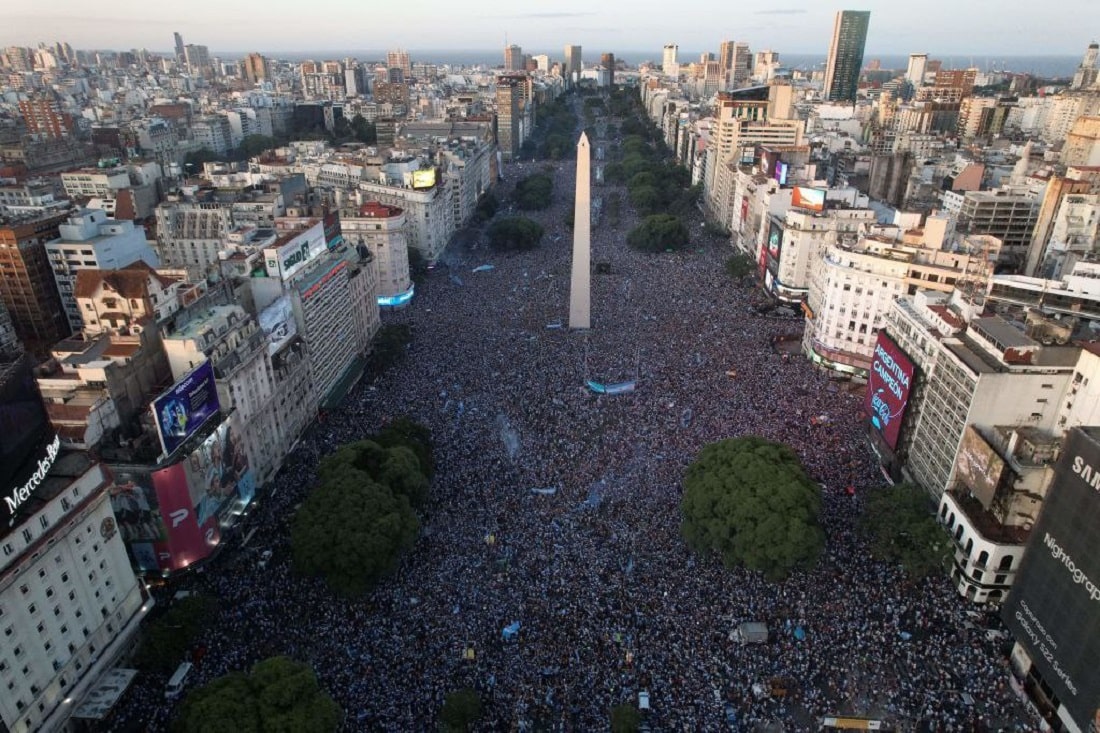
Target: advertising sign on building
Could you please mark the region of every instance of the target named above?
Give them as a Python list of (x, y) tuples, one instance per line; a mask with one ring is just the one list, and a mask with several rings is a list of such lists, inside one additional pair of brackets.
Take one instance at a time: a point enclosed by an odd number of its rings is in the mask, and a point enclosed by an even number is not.
[(870, 417), (871, 425), (881, 436), (891, 450), (896, 448), (900, 429), (911, 390), (915, 371), (913, 363), (884, 331), (880, 329), (873, 355), (864, 405), (864, 409)]
[(196, 521), (204, 533), (218, 525), (218, 517), (237, 495), (239, 483), (245, 499), (250, 500), (254, 493), (254, 482), (243, 447), (236, 432), (232, 430), (230, 421), (226, 420), (213, 431), (194, 452), (189, 455), (184, 465)]
[(1095, 428), (1077, 428), (1067, 433), (1065, 448), (1055, 469), (1055, 479), (1046, 497), (1013, 586), (1002, 609), (1002, 616), (1017, 642), (1025, 648), (1035, 668), (1080, 729), (1087, 730), (1100, 710), (1100, 605), (1100, 477), (1100, 431)]
[(342, 230), (340, 217), (338, 211), (334, 210), (329, 212), (324, 216), (323, 223), (324, 234), (327, 248), (333, 250), (340, 246), (343, 242)]
[(433, 187), (436, 182), (436, 172), (434, 168), (419, 170), (412, 172), (412, 188), (417, 189), (427, 189)]
[[(49, 428), (49, 421), (33, 375), (33, 364), (28, 356), (21, 361), (8, 367), (0, 387), (0, 490), (6, 498), (23, 494), (22, 490), (39, 470), (42, 461), (54, 440), (53, 432)], [(6, 524), (13, 510), (6, 502), (0, 509), (0, 519)]]
[(273, 354), (283, 347), (286, 343), (297, 334), (297, 324), (294, 316), (292, 303), (289, 295), (283, 295), (258, 314), (258, 322), (269, 338), (268, 353)]
[(220, 410), (212, 364), (206, 361), (187, 375), (152, 403), (151, 407), (164, 454), (170, 455)]
[(792, 206), (801, 208), (816, 212), (820, 212), (825, 209), (826, 191), (818, 189), (801, 186), (794, 186), (792, 196)]
[(161, 514), (156, 491), (149, 471), (128, 469), (114, 471), (114, 481), (109, 493), (118, 528), (124, 542), (128, 545), (139, 569), (148, 572), (171, 570), (171, 555), (167, 527)]
[[(158, 564), (162, 570), (173, 571), (187, 567), (208, 555), (208, 544), (197, 521), (188, 486), (188, 478), (182, 463), (177, 463), (151, 472), (162, 521), (166, 527), (167, 541), (158, 552)], [(214, 545), (218, 538), (211, 537)]]
[(956, 477), (982, 504), (985, 509), (990, 509), (998, 491), (1005, 468), (1005, 462), (996, 451), (984, 438), (973, 425), (969, 425), (964, 433), (956, 464)]
[(328, 250), (323, 221), (318, 221), (315, 225), (291, 237), (284, 243), (276, 247), (264, 249), (265, 268), (269, 277), (288, 280), (320, 254)]

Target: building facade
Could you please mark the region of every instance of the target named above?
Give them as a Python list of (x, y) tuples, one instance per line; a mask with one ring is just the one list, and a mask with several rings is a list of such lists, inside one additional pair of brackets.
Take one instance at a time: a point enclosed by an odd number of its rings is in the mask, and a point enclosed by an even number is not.
[(833, 35), (828, 51), (826, 64), (823, 96), (826, 100), (854, 103), (857, 97), (870, 16), (870, 11), (843, 10), (836, 13), (834, 24)]

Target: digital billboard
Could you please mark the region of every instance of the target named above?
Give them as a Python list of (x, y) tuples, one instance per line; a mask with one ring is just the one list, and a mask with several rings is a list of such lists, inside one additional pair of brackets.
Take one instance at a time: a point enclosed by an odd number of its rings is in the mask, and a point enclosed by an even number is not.
[(164, 453), (169, 456), (204, 424), (220, 410), (211, 362), (206, 361), (183, 378), (164, 394), (154, 400), (151, 407)]
[(152, 471), (151, 475), (162, 520), (165, 525), (168, 538), (163, 550), (158, 550), (158, 564), (162, 570), (172, 571), (182, 569), (207, 556), (211, 546), (216, 545), (218, 540), (216, 524), (205, 529), (211, 532), (208, 537), (204, 537), (204, 530), (197, 521), (188, 485), (188, 476), (182, 463), (175, 464)]
[(982, 504), (985, 509), (990, 509), (999, 488), (1005, 467), (1005, 462), (992, 446), (987, 442), (974, 426), (970, 425), (965, 430), (956, 463), (956, 477)]
[(818, 189), (801, 186), (794, 186), (792, 196), (792, 206), (798, 207), (817, 212), (823, 211), (825, 207), (826, 191)]
[(772, 177), (782, 186), (787, 185), (788, 181), (790, 167), (788, 163), (779, 160), (776, 164), (773, 176)]
[(172, 569), (167, 527), (161, 514), (159, 503), (150, 472), (130, 469), (122, 470), (114, 469), (114, 485), (109, 492), (110, 499), (121, 536), (130, 549), (139, 568), (148, 572), (168, 570)]
[(883, 330), (879, 330), (874, 352), (866, 392), (864, 409), (870, 417), (871, 424), (882, 437), (892, 451), (896, 447), (915, 372), (914, 364)]
[(768, 257), (778, 263), (779, 261), (779, 256), (783, 249), (783, 229), (777, 221), (770, 221), (768, 227)]
[(263, 250), (266, 270), (269, 277), (277, 277), (284, 281), (289, 279), (320, 254), (329, 250), (323, 221), (319, 221), (304, 231), (298, 233), (279, 246)]
[(1047, 494), (1014, 583), (1001, 614), (1016, 640), (1026, 649), (1036, 669), (1077, 724), (1084, 731), (1100, 712), (1100, 595), (1100, 477), (1100, 432), (1095, 428), (1077, 428), (1067, 433), (1065, 447), (1055, 468), (1055, 479)]
[(436, 172), (434, 168), (420, 170), (412, 172), (412, 188), (417, 189), (425, 189), (433, 187), (436, 182)]
[(337, 249), (343, 242), (342, 231), (339, 213), (336, 209), (326, 214), (323, 219), (323, 227), (326, 245), (329, 250)]
[(184, 463), (189, 489), (189, 493), (197, 524), (205, 533), (213, 526), (216, 530), (218, 517), (230, 504), (229, 500), (240, 494), (242, 499), (250, 500), (254, 494), (254, 481), (243, 446), (236, 431), (231, 428), (231, 423), (227, 420), (217, 427), (188, 457)]

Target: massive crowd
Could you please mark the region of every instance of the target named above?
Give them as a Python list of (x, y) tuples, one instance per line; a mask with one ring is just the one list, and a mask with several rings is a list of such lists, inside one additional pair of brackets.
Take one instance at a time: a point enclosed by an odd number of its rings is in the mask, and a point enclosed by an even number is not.
[[(636, 222), (625, 210), (618, 227), (603, 221), (592, 234), (593, 261), (610, 263), (610, 273), (592, 276), (592, 331), (576, 333), (556, 326), (567, 321), (574, 163), (553, 163), (556, 205), (534, 215), (548, 230), (540, 250), (501, 257), (482, 247), (449, 252), (408, 307), (383, 319), (412, 325), (414, 338), (406, 361), (374, 383), (359, 385), (340, 410), (328, 413), (311, 428), (242, 528), (256, 530), (245, 549), (231, 547), (190, 583), (220, 598), (219, 618), (200, 639), (206, 650), (192, 687), (278, 652), (309, 662), (347, 715), (347, 730), (433, 731), (444, 695), (460, 686), (476, 687), (486, 706), (477, 730), (608, 730), (610, 708), (648, 691), (653, 731), (759, 730), (776, 721), (790, 730), (814, 730), (820, 715), (858, 714), (938, 731), (1029, 730), (1034, 724), (1010, 687), (1005, 659), (944, 578), (911, 584), (898, 569), (871, 560), (855, 525), (864, 496), (884, 484), (862, 434), (859, 398), (798, 357), (786, 360), (771, 346), (775, 335), (799, 331), (800, 323), (757, 313), (763, 294), (732, 281), (722, 270), (729, 244), (698, 237), (691, 251), (650, 255), (627, 249), (624, 233)], [(289, 572), (289, 524), (313, 479), (319, 456), (407, 414), (432, 430), (438, 469), (418, 544), (397, 573), (360, 601), (337, 599), (320, 583)], [(823, 489), (827, 548), (818, 567), (778, 584), (688, 553), (679, 535), (679, 504), (683, 471), (703, 444), (749, 433), (792, 445)], [(115, 729), (163, 730), (172, 713), (160, 679), (146, 675), (128, 695), (110, 725)], [(771, 643), (741, 646), (728, 633), (742, 621), (766, 621), (773, 632)], [(620, 395), (595, 395), (584, 381), (637, 381), (637, 391)], [(505, 187), (546, 163), (507, 166)], [(783, 679), (787, 696), (771, 696), (769, 683)], [(262, 548), (275, 553), (265, 569), (255, 563)], [(501, 630), (518, 620), (519, 634), (505, 642)]]

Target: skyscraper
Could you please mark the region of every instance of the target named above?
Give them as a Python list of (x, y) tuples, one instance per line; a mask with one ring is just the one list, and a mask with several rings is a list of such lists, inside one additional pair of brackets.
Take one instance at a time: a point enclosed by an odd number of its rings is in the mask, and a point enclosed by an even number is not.
[(753, 72), (753, 57), (749, 45), (745, 42), (738, 42), (734, 44), (732, 62), (729, 72), (729, 84), (731, 89), (738, 89), (749, 85)]
[(718, 59), (720, 79), (720, 88), (724, 90), (728, 90), (730, 86), (734, 55), (735, 42), (730, 40), (720, 42)]
[(570, 86), (579, 80), (583, 66), (582, 59), (582, 47), (579, 45), (568, 45), (564, 47), (563, 71), (563, 75), (566, 80), (567, 86)]
[(923, 85), (926, 72), (928, 57), (927, 53), (915, 53), (910, 55), (906, 75), (906, 81), (915, 89)]
[(870, 15), (870, 11), (859, 11), (846, 10), (836, 12), (833, 34), (826, 61), (824, 95), (827, 100), (855, 103), (862, 66)]
[(606, 70), (607, 74), (608, 86), (614, 88), (615, 57), (613, 53), (605, 53), (601, 55), (601, 66)]
[(678, 74), (679, 69), (677, 57), (678, 53), (678, 46), (675, 44), (667, 44), (663, 47), (662, 70), (666, 75), (674, 75)]
[(402, 79), (408, 79), (412, 77), (411, 63), (408, 52), (404, 50), (399, 49), (387, 52), (387, 68), (391, 69), (396, 68), (402, 70)]
[(504, 69), (507, 71), (524, 71), (524, 62), (522, 48), (517, 45), (513, 44), (505, 47), (504, 52)]
[(185, 49), (183, 40), (181, 34), (178, 32), (174, 32), (175, 52), (177, 62), (181, 64), (185, 62)]

